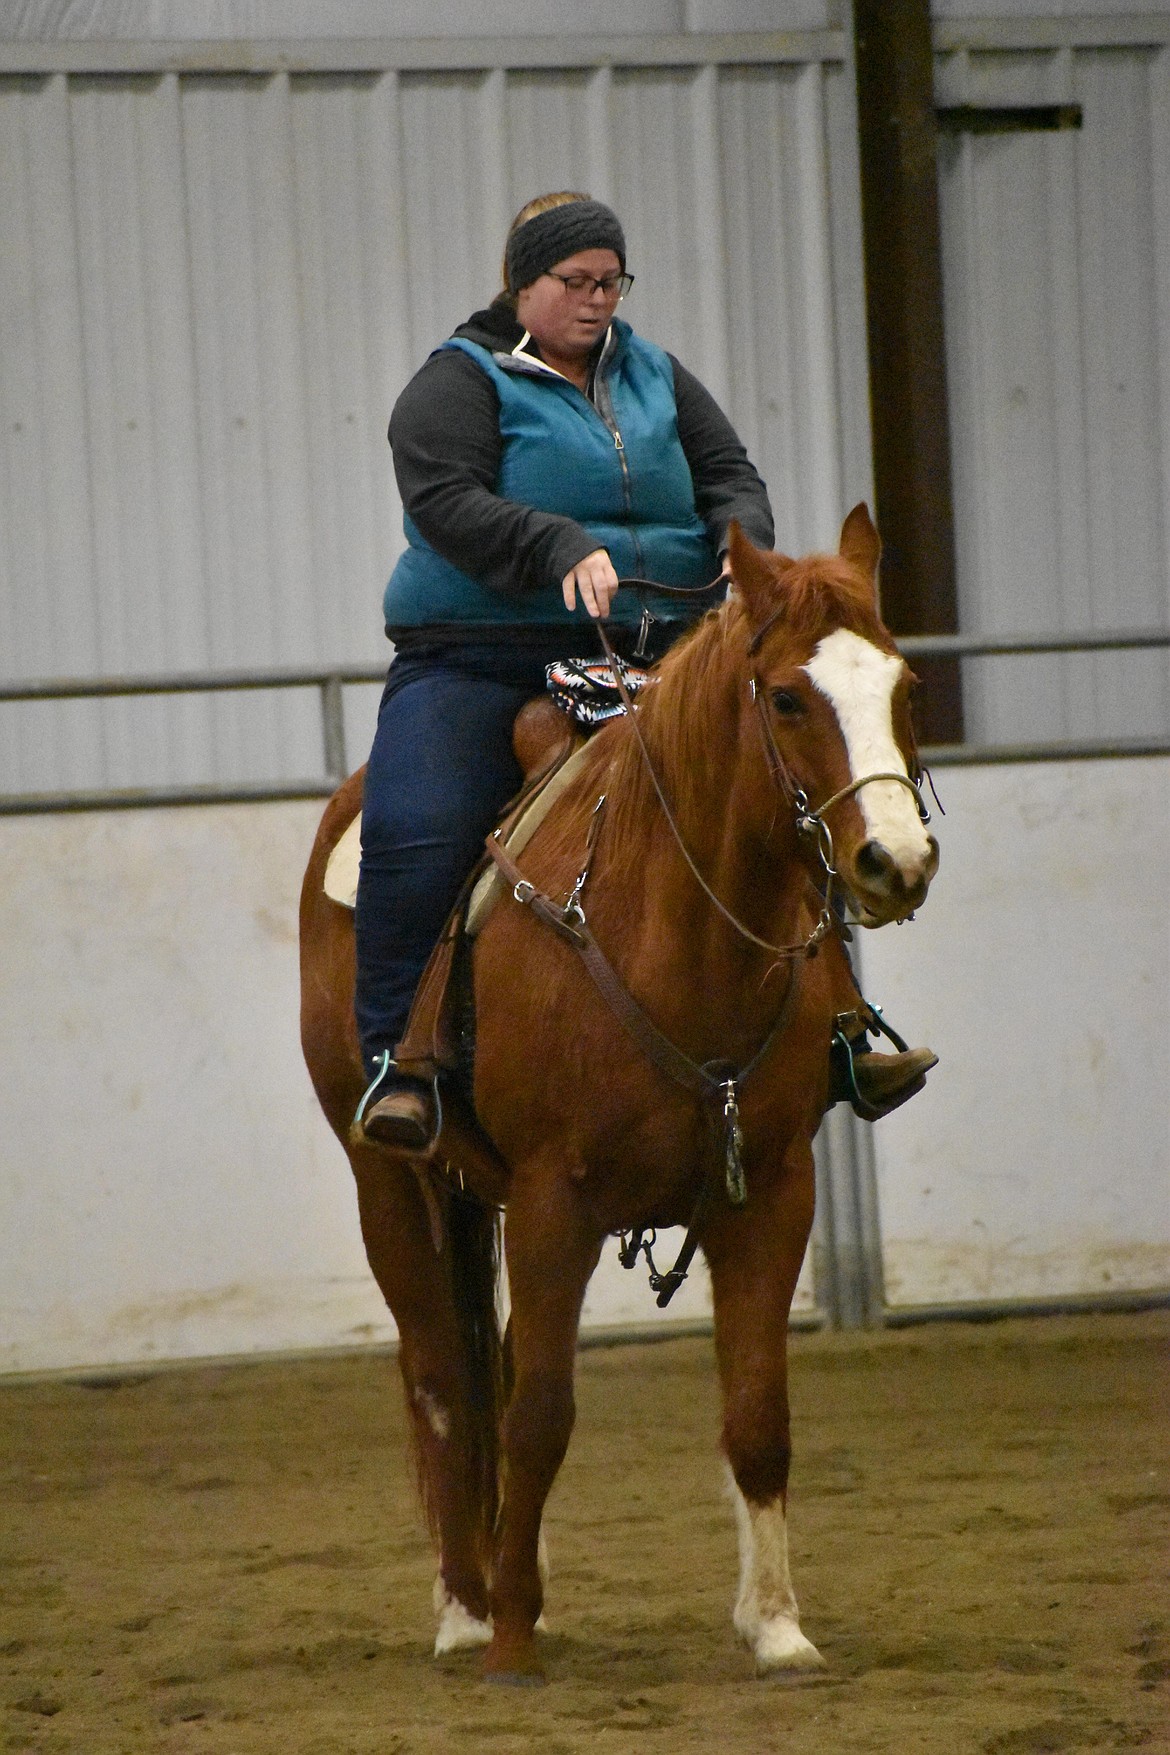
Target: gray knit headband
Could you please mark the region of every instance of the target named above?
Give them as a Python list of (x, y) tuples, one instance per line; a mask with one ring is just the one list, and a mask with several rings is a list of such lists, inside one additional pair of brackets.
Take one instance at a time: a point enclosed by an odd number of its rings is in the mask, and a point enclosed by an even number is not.
[(536, 215), (519, 227), (508, 239), (505, 254), (508, 288), (513, 294), (530, 284), (555, 264), (583, 250), (596, 248), (613, 250), (618, 257), (621, 269), (625, 270), (626, 244), (620, 221), (609, 207), (598, 201), (577, 201), (563, 204)]

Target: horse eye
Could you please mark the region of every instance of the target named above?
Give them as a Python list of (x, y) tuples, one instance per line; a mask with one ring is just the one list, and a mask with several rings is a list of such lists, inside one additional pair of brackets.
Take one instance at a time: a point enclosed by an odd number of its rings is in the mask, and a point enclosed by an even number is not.
[(771, 701), (776, 711), (782, 716), (797, 716), (803, 712), (803, 703), (797, 695), (784, 689), (772, 690)]

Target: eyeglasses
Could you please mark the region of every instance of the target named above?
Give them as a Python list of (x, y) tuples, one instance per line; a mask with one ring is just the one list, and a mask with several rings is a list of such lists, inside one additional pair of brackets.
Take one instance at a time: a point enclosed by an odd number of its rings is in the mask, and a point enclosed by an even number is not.
[(634, 282), (634, 275), (626, 273), (599, 278), (586, 274), (563, 275), (550, 270), (546, 272), (548, 276), (559, 281), (569, 293), (575, 296), (586, 295), (591, 296), (595, 290), (601, 290), (606, 298), (625, 298)]

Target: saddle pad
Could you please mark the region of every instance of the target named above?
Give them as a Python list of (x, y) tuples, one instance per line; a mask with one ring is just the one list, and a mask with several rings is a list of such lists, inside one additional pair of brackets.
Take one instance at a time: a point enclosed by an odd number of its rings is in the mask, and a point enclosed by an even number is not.
[(356, 900), (361, 847), (360, 842), (361, 817), (359, 812), (332, 850), (327, 863), (323, 881), (324, 893), (333, 901), (350, 909), (356, 907)]
[[(503, 844), (514, 858), (523, 849), (544, 820), (552, 806), (579, 770), (590, 746), (587, 742), (581, 744), (550, 776), (548, 780), (519, 817)], [(507, 890), (506, 880), (492, 862), (484, 871), (473, 889), (468, 906), (465, 930), (469, 937), (474, 937), (482, 927), (496, 902)]]
[[(323, 883), (324, 892), (333, 901), (350, 909), (355, 908), (360, 858), (360, 836), (361, 818), (358, 814), (332, 849), (326, 866)], [(526, 845), (567, 783), (577, 771), (588, 744), (582, 744), (552, 775), (518, 819), (505, 844), (513, 856)], [(499, 895), (506, 887), (494, 864), (484, 872), (473, 891), (468, 909), (467, 932), (472, 936), (479, 930)]]

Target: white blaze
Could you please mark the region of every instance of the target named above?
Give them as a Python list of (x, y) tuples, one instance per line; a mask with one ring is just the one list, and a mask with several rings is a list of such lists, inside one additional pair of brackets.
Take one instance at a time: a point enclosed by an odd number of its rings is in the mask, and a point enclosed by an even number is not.
[[(873, 643), (848, 630), (839, 629), (822, 639), (804, 669), (817, 689), (832, 703), (846, 746), (852, 779), (881, 772), (907, 774), (906, 765), (893, 733), (892, 694), (903, 669), (901, 658), (880, 651)], [(870, 838), (882, 844), (903, 869), (918, 870), (927, 852), (927, 838), (911, 789), (894, 781), (868, 783), (855, 794)]]

